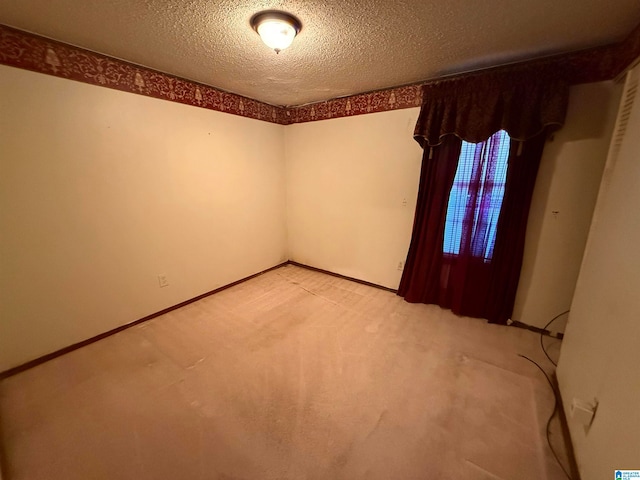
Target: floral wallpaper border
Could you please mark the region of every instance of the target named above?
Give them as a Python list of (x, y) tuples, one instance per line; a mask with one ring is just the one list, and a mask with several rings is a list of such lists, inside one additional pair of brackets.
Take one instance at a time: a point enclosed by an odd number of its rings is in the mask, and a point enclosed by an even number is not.
[[(520, 68), (524, 66), (539, 66), (547, 71), (554, 70), (565, 76), (571, 85), (609, 80), (616, 77), (632, 62), (640, 56), (640, 24), (623, 42), (560, 55), (517, 63), (511, 65), (445, 77), (449, 79), (479, 75), (488, 70), (508, 70)], [(300, 123), (420, 106), (422, 102), (422, 86), (444, 80), (441, 78), (412, 85), (381, 90), (305, 105), (286, 108), (290, 123)]]
[(2, 64), (123, 91), (171, 101), (279, 124), (288, 124), (285, 109), (184, 79), (133, 64), (1, 25), (0, 26), (0, 64)]
[(422, 84), (413, 85), (380, 90), (299, 106), (287, 107), (287, 114), (291, 124), (351, 116), (420, 106), (422, 102)]
[[(420, 106), (422, 102), (422, 85), (433, 82), (428, 81), (417, 84), (380, 90), (299, 106), (276, 106), (167, 74), (12, 28), (0, 24), (0, 64), (6, 65), (105, 87), (279, 124), (285, 125), (358, 115)], [(554, 67), (568, 75), (570, 83), (575, 84), (601, 81), (616, 78), (640, 53), (640, 25), (624, 41), (605, 46), (499, 68), (508, 69), (518, 67), (524, 64), (537, 64)], [(481, 70), (467, 75), (477, 75)]]

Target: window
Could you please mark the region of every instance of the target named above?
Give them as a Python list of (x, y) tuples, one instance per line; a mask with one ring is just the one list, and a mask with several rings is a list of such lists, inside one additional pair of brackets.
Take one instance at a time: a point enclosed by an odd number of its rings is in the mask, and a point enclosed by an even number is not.
[(510, 145), (510, 138), (506, 131), (500, 130), (484, 142), (474, 143), (463, 142), (455, 177), (448, 202), (443, 247), (443, 252), (452, 255), (466, 254), (483, 259), (487, 262), (491, 260), (496, 236), (496, 230), (504, 193)]

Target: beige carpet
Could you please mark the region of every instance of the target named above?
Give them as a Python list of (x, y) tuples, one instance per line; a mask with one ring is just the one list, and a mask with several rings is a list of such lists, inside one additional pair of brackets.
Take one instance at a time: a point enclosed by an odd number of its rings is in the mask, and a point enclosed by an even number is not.
[[(543, 428), (553, 405), (553, 397), (540, 372), (516, 353), (544, 362), (534, 333), (455, 316), (435, 306), (409, 304), (391, 293), (294, 266), (286, 266), (2, 381), (0, 385), (0, 410), (6, 471), (4, 480), (72, 479), (226, 479), (399, 479), (534, 480), (563, 478), (546, 445)], [(554, 433), (554, 445), (560, 445), (561, 437)]]

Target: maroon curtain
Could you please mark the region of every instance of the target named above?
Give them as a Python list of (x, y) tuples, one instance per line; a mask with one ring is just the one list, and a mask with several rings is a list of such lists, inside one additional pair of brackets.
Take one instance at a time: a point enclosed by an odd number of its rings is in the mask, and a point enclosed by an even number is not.
[[(488, 319), (492, 322), (503, 323), (511, 317), (521, 268), (525, 235), (530, 203), (546, 135), (563, 124), (568, 98), (568, 86), (559, 72), (526, 67), (483, 73), (427, 85), (423, 88), (423, 103), (414, 136), (424, 149), (423, 163), (412, 239), (398, 293), (410, 302), (436, 303), (459, 314)], [(477, 223), (485, 201), (490, 202), (483, 187), (475, 200), (473, 188), (464, 194), (472, 199), (463, 210), (465, 230), (455, 234), (462, 239), (459, 250), (453, 252), (444, 245), (448, 203), (455, 177), (463, 141), (474, 143), (484, 142), (499, 130), (505, 130), (511, 138), (511, 143), (501, 208), (499, 212), (492, 252), (480, 254), (488, 238), (469, 238), (469, 225), (487, 236), (490, 229), (482, 230), (482, 219)]]
[(505, 323), (512, 313), (522, 262), (527, 220), (536, 177), (546, 136), (542, 134), (523, 143), (512, 140), (509, 153), (505, 190), (497, 226), (495, 242), (491, 258), (486, 257), (487, 248), (475, 249), (470, 223), (478, 218), (468, 204), (459, 252), (454, 255), (444, 252), (443, 246), (449, 196), (454, 181), (461, 149), (461, 141), (453, 135), (445, 137), (441, 145), (430, 150), (425, 151), (411, 245), (398, 293), (409, 302), (435, 304), (451, 309), (456, 314), (487, 319), (493, 323)]
[(546, 67), (526, 66), (517, 66), (507, 70), (482, 72), (424, 85), (421, 111), (415, 128), (414, 137), (423, 147), (439, 145), (446, 136), (453, 134), (468, 142), (476, 143), (484, 141), (499, 130), (506, 130), (512, 139), (524, 141), (563, 125), (568, 101), (568, 83), (559, 72)]
[(451, 134), (437, 147), (432, 150), (426, 149), (424, 152), (412, 239), (398, 293), (410, 302), (437, 303), (441, 292), (439, 278), (444, 259), (442, 249), (449, 193), (455, 177), (458, 157), (461, 149), (461, 141)]
[[(398, 293), (410, 302), (436, 303), (461, 315), (484, 318), (492, 322), (503, 323), (511, 316), (520, 274), (529, 207), (546, 135), (563, 124), (568, 100), (568, 85), (559, 72), (533, 66), (486, 72), (426, 85), (423, 90), (423, 101), (414, 136), (424, 149), (422, 169), (411, 243)], [(482, 229), (483, 212), (493, 216), (498, 209), (484, 208), (492, 201), (486, 194), (487, 178), (482, 179), (483, 189), (465, 191), (470, 200), (460, 209), (464, 218), (459, 248), (453, 251), (444, 244), (449, 198), (455, 177), (463, 141), (474, 143), (484, 142), (499, 130), (505, 130), (511, 139), (504, 194), (496, 228), (492, 252), (487, 253), (489, 229)]]
[(498, 224), (490, 277), (488, 284), (484, 313), (480, 317), (485, 318), (494, 323), (504, 323), (511, 318), (522, 265), (526, 230), (533, 191), (547, 135), (543, 133), (525, 142), (520, 146), (513, 140), (511, 146), (504, 198)]

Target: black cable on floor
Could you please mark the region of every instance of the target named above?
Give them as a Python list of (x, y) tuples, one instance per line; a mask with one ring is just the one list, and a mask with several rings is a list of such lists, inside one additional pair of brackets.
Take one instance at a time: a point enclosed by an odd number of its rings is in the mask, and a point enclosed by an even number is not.
[[(543, 339), (543, 335), (541, 332), (540, 337), (540, 345), (543, 352), (550, 362), (555, 366), (557, 366), (557, 363), (553, 361), (547, 352), (544, 346)], [(543, 329), (543, 330), (547, 330), (550, 325), (559, 318), (564, 315), (568, 313), (571, 310), (567, 310), (557, 315), (547, 323)]]
[(563, 465), (558, 456), (551, 443), (550, 438), (550, 425), (552, 420), (555, 416), (558, 410), (559, 402), (558, 395), (554, 386), (551, 380), (547, 374), (544, 370), (538, 363), (526, 356), (519, 354), (517, 355), (527, 360), (533, 364), (542, 372), (550, 386), (554, 395), (555, 402), (553, 411), (547, 422), (546, 427), (546, 437), (548, 445), (556, 461), (562, 470), (569, 480), (573, 480), (570, 475)]

